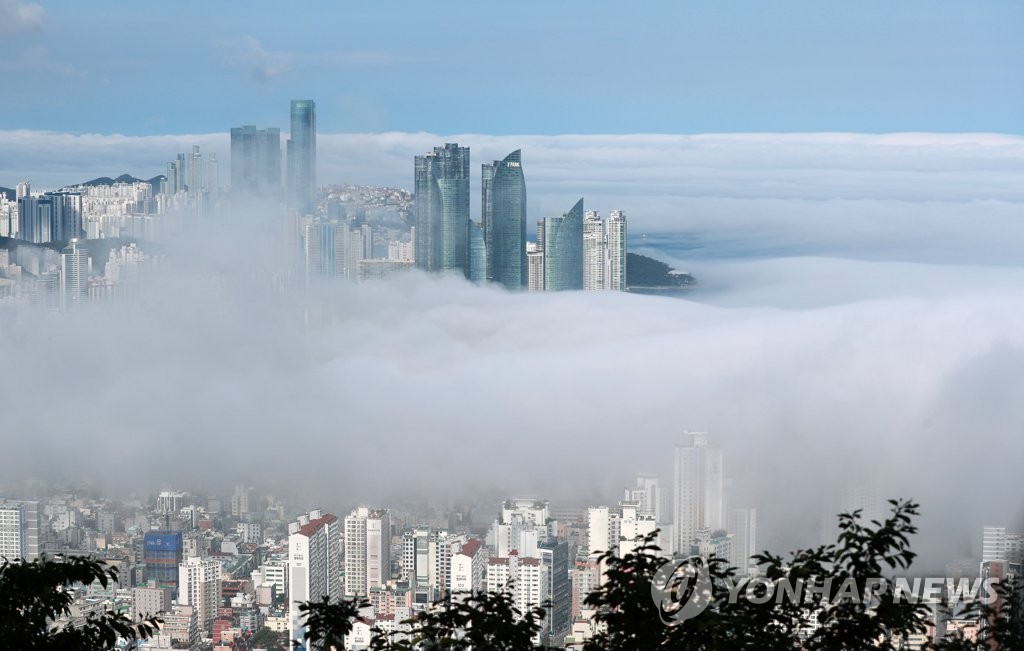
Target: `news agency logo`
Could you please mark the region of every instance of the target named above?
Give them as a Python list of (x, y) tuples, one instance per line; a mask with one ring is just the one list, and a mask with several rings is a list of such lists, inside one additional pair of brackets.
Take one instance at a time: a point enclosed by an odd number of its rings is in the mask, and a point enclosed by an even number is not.
[(709, 573), (707, 559), (702, 556), (692, 556), (688, 558), (667, 562), (659, 568), (651, 582), (651, 596), (659, 611), (659, 616), (664, 624), (671, 626), (680, 624), (701, 614), (710, 604), (712, 597), (712, 585)]
[[(943, 602), (952, 607), (973, 603), (992, 604), (998, 599), (997, 578), (971, 580), (966, 578), (872, 578), (857, 581), (852, 578), (824, 577), (806, 583), (802, 578), (792, 582), (787, 578), (776, 580), (755, 576), (734, 579), (721, 576), (720, 597), (732, 605), (742, 600), (755, 605), (770, 607), (786, 603), (825, 608), (844, 603), (859, 601), (870, 607), (881, 602), (918, 604)], [(707, 557), (691, 556), (666, 562), (660, 566), (651, 581), (651, 596), (663, 623), (668, 626), (678, 625), (703, 613), (715, 598)]]

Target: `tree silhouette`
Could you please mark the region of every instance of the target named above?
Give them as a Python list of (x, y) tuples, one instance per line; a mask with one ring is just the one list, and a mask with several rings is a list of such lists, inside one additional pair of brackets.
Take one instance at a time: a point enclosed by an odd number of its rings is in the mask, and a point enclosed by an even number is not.
[[(604, 583), (584, 600), (594, 612), (596, 634), (581, 645), (584, 651), (774, 651), (780, 649), (804, 649), (811, 651), (905, 650), (911, 636), (926, 633), (930, 610), (926, 604), (894, 594), (895, 573), (907, 570), (915, 558), (908, 539), (917, 531), (912, 519), (918, 515), (918, 505), (910, 501), (893, 500), (889, 517), (882, 521), (864, 522), (859, 511), (841, 514), (836, 543), (793, 552), (786, 558), (765, 552), (755, 557), (759, 575), (751, 581), (740, 577), (722, 558), (711, 557), (705, 562), (708, 581), (705, 591), (683, 592), (685, 597), (706, 599), (707, 608), (682, 622), (673, 619), (681, 611), (652, 598), (652, 586), (664, 579), (666, 564), (654, 542), (657, 532), (645, 538), (635, 551), (620, 558), (609, 551), (599, 558), (606, 567)], [(407, 630), (397, 635), (378, 631), (370, 648), (378, 651), (444, 650), (531, 651), (544, 614), (541, 608), (525, 614), (517, 613), (509, 593), (477, 593), (467, 599), (444, 602), (406, 622)], [(996, 604), (975, 605), (987, 624), (982, 638), (976, 642), (951, 637), (928, 647), (942, 651), (1024, 651), (1021, 616), (1021, 591), (1012, 581), (1000, 586), (1001, 600)], [(308, 630), (314, 639), (340, 641), (318, 625)], [(338, 618), (325, 618), (320, 623), (338, 622)]]
[(10, 562), (5, 559), (0, 567), (0, 649), (27, 651), (102, 651), (115, 649), (120, 641), (127, 641), (129, 648), (134, 648), (137, 641), (151, 637), (161, 622), (157, 616), (136, 622), (123, 615), (108, 611), (98, 615), (90, 613), (80, 625), (58, 627), (54, 623), (58, 618), (70, 615), (74, 596), (68, 588), (76, 584), (90, 585), (97, 580), (104, 588), (117, 580), (117, 570), (100, 561), (85, 557), (43, 557), (30, 562), (22, 560)]

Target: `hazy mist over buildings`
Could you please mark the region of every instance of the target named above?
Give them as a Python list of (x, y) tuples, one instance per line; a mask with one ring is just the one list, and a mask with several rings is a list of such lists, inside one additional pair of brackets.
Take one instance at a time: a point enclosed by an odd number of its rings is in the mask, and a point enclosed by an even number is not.
[(672, 450), (685, 430), (704, 431), (725, 456), (734, 502), (760, 510), (758, 547), (779, 551), (818, 544), (847, 487), (877, 486), (882, 497), (910, 497), (922, 503), (921, 533), (913, 547), (935, 564), (977, 553), (981, 526), (995, 523), (1024, 532), (1020, 477), (1024, 448), (1024, 130), (1020, 3), (814, 3), (663, 3), (643, 14), (631, 5), (525, 2), (446, 12), (425, 4), (311, 4), (305, 12), (262, 3), (217, 3), (201, 6), (0, 0), (0, 68), (8, 87), (0, 98), (0, 188), (28, 181), (36, 193), (124, 172), (146, 180), (164, 173), (177, 151), (215, 154), (227, 187), (231, 128), (255, 124), (288, 142), (287, 100), (316, 101), (309, 182), (413, 189), (413, 158), (447, 142), (470, 148), (471, 219), (480, 220), (480, 165), (521, 149), (530, 240), (537, 220), (564, 214), (583, 196), (586, 210), (629, 214), (628, 248), (694, 275), (697, 285), (669, 298), (620, 291), (527, 293), (414, 270), (374, 282), (305, 282), (295, 265), (297, 219), (314, 212), (306, 185), (295, 216), (264, 196), (201, 216), (157, 247), (140, 293), (63, 312), (0, 305), (0, 492), (28, 480), (97, 487), (118, 496), (170, 488), (222, 492), (241, 482), (342, 513), (353, 505), (429, 501), (451, 504), (526, 494), (573, 506), (614, 503), (638, 472), (658, 473), (665, 490), (672, 485)]
[[(610, 499), (635, 471), (671, 472), (664, 460), (682, 430), (707, 430), (726, 451), (738, 496), (757, 497), (768, 546), (812, 543), (836, 493), (847, 485), (878, 484), (884, 496), (909, 496), (924, 502), (924, 531), (938, 531), (946, 517), (964, 525), (961, 533), (922, 537), (921, 548), (966, 555), (981, 523), (1024, 508), (1014, 491), (1023, 450), (1024, 412), (1018, 396), (1024, 383), (1024, 140), (1010, 135), (813, 135), (488, 137), (459, 135), (479, 160), (491, 160), (515, 142), (523, 145), (531, 216), (567, 210), (572, 193), (585, 195), (589, 206), (628, 206), (631, 218), (630, 248), (666, 259), (699, 277), (688, 300), (614, 293), (517, 294), (456, 279), (411, 273), (379, 283), (315, 285), (305, 292), (279, 291), (280, 249), (270, 214), (217, 215), (187, 239), (168, 245), (175, 255), (150, 278), (151, 288), (135, 300), (87, 307), (67, 314), (6, 313), (0, 321), (4, 426), (9, 432), (0, 464), (3, 476), (83, 481), (128, 490), (185, 484), (213, 488), (229, 486), (256, 468), (273, 489), (345, 503), (393, 498), (405, 490), (455, 500), (476, 492), (531, 493), (571, 502)], [(46, 151), (81, 147), (74, 159), (95, 161), (96, 167), (53, 174), (53, 185), (105, 171), (151, 174), (145, 162), (185, 141), (223, 147), (225, 137), (131, 138), (4, 132), (0, 141), (36, 154), (36, 170), (55, 168)], [(410, 187), (411, 156), (443, 138), (427, 134), (331, 135), (320, 136), (320, 178)]]

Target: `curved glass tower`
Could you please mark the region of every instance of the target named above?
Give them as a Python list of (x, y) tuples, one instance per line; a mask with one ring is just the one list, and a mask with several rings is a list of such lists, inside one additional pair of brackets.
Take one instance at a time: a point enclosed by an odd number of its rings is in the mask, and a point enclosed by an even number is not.
[(482, 184), (484, 236), (488, 253), (488, 278), (510, 289), (521, 289), (526, 287), (528, 278), (526, 248), (526, 187), (521, 162), (521, 150), (515, 150), (502, 160), (482, 165)]
[(583, 237), (584, 203), (582, 197), (572, 209), (561, 217), (548, 217), (543, 220), (544, 274), (544, 291), (583, 290)]
[(316, 194), (316, 119), (315, 102), (311, 100), (291, 100), (291, 129), (287, 147), (287, 165), (289, 204), (304, 214), (311, 213), (315, 204)]
[(458, 270), (469, 276), (469, 260), (468, 255), (470, 212), (469, 208), (470, 188), (470, 151), (468, 147), (459, 147), (457, 143), (448, 143), (443, 148), (435, 147), (433, 151), (415, 158), (414, 179), (416, 239), (415, 247), (416, 267), (430, 271)]

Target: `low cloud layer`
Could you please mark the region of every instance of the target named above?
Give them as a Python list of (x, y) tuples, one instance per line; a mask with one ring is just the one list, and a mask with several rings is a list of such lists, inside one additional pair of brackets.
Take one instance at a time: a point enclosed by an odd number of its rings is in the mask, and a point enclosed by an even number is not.
[[(984, 524), (1024, 525), (1017, 475), (1024, 452), (1024, 413), (1018, 395), (1024, 383), (1023, 138), (993, 135), (933, 135), (823, 136), (459, 138), (481, 163), (522, 144), (533, 211), (544, 212), (583, 194), (591, 207), (629, 211), (633, 248), (653, 253), (697, 274), (701, 286), (686, 300), (613, 293), (515, 294), (415, 272), (383, 283), (326, 285), (280, 295), (269, 278), (277, 269), (257, 228), (225, 221), (160, 274), (140, 301), (98, 305), (63, 316), (0, 311), (0, 389), (6, 433), (0, 475), (83, 478), (109, 485), (223, 487), (244, 480), (313, 497), (331, 506), (428, 494), (458, 500), (479, 493), (540, 493), (565, 502), (608, 502), (634, 471), (658, 471), (669, 484), (671, 447), (683, 430), (705, 430), (725, 452), (736, 481), (735, 502), (757, 504), (767, 547), (816, 543), (822, 516), (847, 486), (877, 482), (885, 496), (912, 496), (924, 504), (923, 548), (934, 562), (972, 553)], [(321, 179), (399, 185), (412, 154), (448, 139), (430, 135), (322, 136)], [(121, 139), (126, 158), (118, 158), (112, 137), (21, 134), (50, 152), (87, 143), (113, 174), (154, 149), (175, 152), (196, 139)], [(227, 237), (240, 228), (252, 237)]]
[[(321, 134), (318, 139), (320, 183), (344, 182), (412, 187), (412, 157), (442, 143), (457, 141), (473, 149), (474, 196), (478, 196), (479, 163), (500, 158), (515, 148), (523, 148), (531, 220), (562, 213), (582, 195), (589, 209), (624, 209), (629, 216), (632, 236), (690, 232), (713, 256), (742, 244), (745, 255), (826, 255), (943, 263), (1016, 264), (1024, 231), (1024, 137), (996, 134), (774, 134), (546, 136), (503, 136), (384, 133), (380, 134)], [(146, 179), (164, 172), (164, 162), (195, 144), (229, 161), (228, 139), (225, 134), (135, 137), (109, 135), (0, 131), (0, 184), (10, 187), (27, 178), (39, 189), (127, 172)]]

